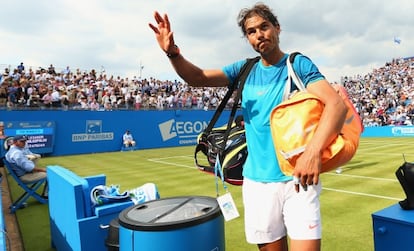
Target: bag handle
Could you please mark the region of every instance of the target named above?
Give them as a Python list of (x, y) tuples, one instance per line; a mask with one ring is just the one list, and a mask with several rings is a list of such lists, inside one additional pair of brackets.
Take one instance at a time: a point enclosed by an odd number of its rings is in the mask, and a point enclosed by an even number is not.
[(290, 54), (286, 61), (288, 73), (288, 78), (286, 82), (286, 86), (283, 95), (283, 101), (288, 99), (291, 92), (292, 81), (293, 82), (300, 92), (301, 91), (305, 92), (307, 91), (305, 86), (300, 78), (294, 70), (293, 65), (294, 60), (296, 56), (302, 54), (299, 52), (295, 52), (291, 54)]

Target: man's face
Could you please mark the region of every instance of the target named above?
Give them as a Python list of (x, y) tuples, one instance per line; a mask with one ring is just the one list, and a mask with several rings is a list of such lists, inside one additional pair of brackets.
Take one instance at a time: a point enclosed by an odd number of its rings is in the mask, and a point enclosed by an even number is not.
[(262, 55), (265, 55), (270, 53), (274, 53), (278, 48), (279, 44), (279, 40), (280, 26), (275, 26), (267, 20), (259, 16), (252, 16), (246, 20), (245, 25), (246, 32), (246, 36), (249, 42), (252, 46), (254, 50), (255, 50)]
[(15, 145), (19, 147), (20, 148), (24, 148), (26, 143), (26, 141), (24, 140), (17, 140), (19, 141), (15, 141)]

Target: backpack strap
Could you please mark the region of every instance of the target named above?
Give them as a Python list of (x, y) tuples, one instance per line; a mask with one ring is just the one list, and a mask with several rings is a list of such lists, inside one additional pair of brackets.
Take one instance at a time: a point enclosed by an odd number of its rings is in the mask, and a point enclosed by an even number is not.
[[(259, 61), (260, 57), (258, 56), (259, 57), (251, 58), (247, 59), (247, 61), (241, 70), (238, 77), (239, 85), (237, 89), (237, 95), (234, 100), (234, 102), (225, 133), (223, 139), (223, 144), (222, 149), (224, 150), (227, 140), (229, 136), (236, 112), (239, 105), (239, 101), (242, 97), (242, 93), (245, 82), (254, 64)], [(234, 83), (237, 84), (237, 82)]]
[[(242, 67), (233, 84), (228, 90), (225, 96), (219, 105), (214, 114), (207, 127), (203, 133), (208, 134), (213, 128), (225, 107), (228, 101), (232, 95), (235, 89), (237, 88), (238, 92), (232, 109), (232, 113), (236, 111), (238, 106), (238, 102), (241, 97), (241, 95), (245, 80), (246, 80), (249, 73), (254, 64), (261, 58), (259, 56), (254, 58), (248, 58), (246, 62)], [(234, 114), (232, 118), (230, 116), (228, 126), (232, 124), (234, 118)]]

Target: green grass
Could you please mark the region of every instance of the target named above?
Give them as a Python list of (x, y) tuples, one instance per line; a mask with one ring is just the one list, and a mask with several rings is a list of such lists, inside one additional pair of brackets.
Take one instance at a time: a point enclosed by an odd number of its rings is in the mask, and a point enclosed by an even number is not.
[[(414, 151), (411, 144), (414, 138), (362, 138), (359, 149), (353, 160), (346, 165), (342, 174), (337, 174), (333, 171), (322, 175), (323, 190), (321, 196), (323, 230), (322, 251), (339, 251), (348, 250), (369, 251), (373, 250), (372, 213), (396, 203), (405, 197), (400, 185), (395, 177), (395, 171), (403, 162), (402, 153), (406, 154), (407, 161), (414, 161)], [(44, 158), (40, 160), (40, 165), (60, 165), (69, 169), (81, 176), (85, 176), (103, 173), (107, 175), (107, 184), (120, 184), (121, 191), (137, 187), (147, 182), (152, 182), (157, 184), (161, 197), (186, 196), (194, 195), (216, 197), (215, 177), (194, 169), (193, 154), (194, 147), (179, 147), (174, 148), (143, 150), (131, 152), (118, 152)], [(47, 205), (42, 205), (33, 201), (28, 208), (16, 211), (24, 242), (26, 251), (51, 250), (48, 213)], [(241, 196), (241, 187), (229, 185), (229, 189), (238, 207), (241, 217), (226, 223), (226, 246), (228, 251), (244, 251), (257, 250), (256, 246), (246, 243), (243, 229), (243, 210)], [(17, 196), (21, 191), (10, 178), (13, 197)]]

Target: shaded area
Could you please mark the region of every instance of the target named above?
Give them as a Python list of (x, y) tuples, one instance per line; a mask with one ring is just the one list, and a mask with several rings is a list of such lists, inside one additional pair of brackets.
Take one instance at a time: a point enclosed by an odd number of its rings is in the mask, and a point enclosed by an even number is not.
[(8, 174), (6, 174), (4, 167), (0, 168), (0, 172), (3, 174), (2, 185), (2, 193), (3, 211), (4, 219), (6, 226), (7, 246), (8, 250), (15, 251), (23, 251), (24, 247), (22, 242), (21, 235), (17, 219), (15, 214), (11, 214), (9, 208), (11, 204), (11, 196), (9, 187), (8, 182)]

